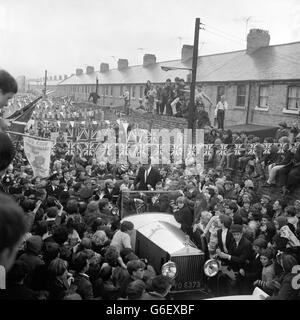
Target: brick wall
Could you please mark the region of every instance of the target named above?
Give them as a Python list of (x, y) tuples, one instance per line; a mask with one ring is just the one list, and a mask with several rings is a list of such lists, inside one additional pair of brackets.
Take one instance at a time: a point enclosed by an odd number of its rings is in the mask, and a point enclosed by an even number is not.
[[(187, 120), (183, 118), (179, 118), (162, 115), (144, 113), (144, 114), (136, 112), (132, 112), (131, 116), (122, 116), (121, 118), (128, 121), (129, 123), (133, 123), (137, 124), (141, 127), (148, 129), (164, 129), (162, 128), (169, 129), (183, 129), (187, 128), (188, 124)], [(116, 120), (120, 118), (120, 117), (108, 111), (106, 111), (104, 116), (105, 120)]]
[[(255, 110), (255, 107), (259, 105), (259, 91), (260, 83), (254, 83), (251, 85), (250, 100), (250, 105), (248, 123), (252, 124), (273, 126), (277, 125), (280, 121), (286, 121), (289, 125), (297, 120), (297, 115), (283, 113), (282, 110), (287, 107), (287, 98), (288, 84), (269, 84), (269, 111), (263, 111)], [(218, 86), (225, 85), (225, 93), (229, 108), (225, 115), (225, 126), (238, 125), (242, 125), (246, 123), (248, 99), (249, 93), (249, 84), (246, 83), (246, 89), (245, 106), (236, 106), (237, 98), (237, 83), (215, 83), (213, 84), (204, 84), (204, 91), (209, 96), (213, 103), (213, 107), (209, 110), (207, 102), (206, 105), (206, 109), (209, 113), (211, 123), (214, 124), (214, 111), (217, 101), (217, 90)], [(111, 104), (115, 106), (119, 106), (124, 105), (124, 101), (122, 97), (119, 96), (121, 85), (114, 85), (114, 97), (110, 97), (110, 85), (108, 95), (103, 98), (103, 87), (99, 88), (99, 95), (102, 97), (99, 100), (99, 104), (108, 106)], [(181, 126), (180, 122), (177, 118), (174, 121), (172, 117), (160, 116), (158, 117), (154, 116), (153, 126), (162, 126), (169, 125), (172, 127)], [(139, 106), (140, 89), (140, 85), (136, 84), (135, 87), (136, 97), (131, 99), (131, 106)], [(75, 97), (82, 101), (86, 101), (90, 93), (84, 93), (74, 92)], [(68, 86), (65, 86), (60, 92), (64, 95), (70, 94)], [(148, 115), (143, 115), (142, 118), (148, 117)], [(161, 119), (163, 119), (164, 123), (160, 123)], [(137, 120), (141, 119), (139, 115)], [(122, 86), (124, 90), (125, 84)]]
[[(276, 126), (280, 121), (285, 121), (289, 124), (291, 124), (297, 120), (297, 115), (283, 113), (282, 110), (287, 107), (287, 102), (288, 84), (275, 84), (273, 85), (269, 85), (269, 111), (254, 111), (253, 120), (253, 124), (265, 125)], [(257, 101), (255, 105), (258, 105), (258, 98)]]
[[(219, 84), (220, 86), (225, 85), (225, 92), (226, 100), (228, 103), (228, 108), (229, 108), (225, 114), (225, 126), (238, 125), (246, 123), (246, 107), (236, 107), (237, 95), (237, 85)], [(218, 84), (206, 84), (204, 87), (204, 91), (209, 97), (213, 103), (213, 106), (210, 111), (206, 102), (206, 110), (208, 110), (211, 122), (213, 125), (214, 117), (214, 113), (215, 107), (217, 103), (217, 92)], [(247, 85), (246, 100), (247, 105), (248, 99), (249, 89)]]

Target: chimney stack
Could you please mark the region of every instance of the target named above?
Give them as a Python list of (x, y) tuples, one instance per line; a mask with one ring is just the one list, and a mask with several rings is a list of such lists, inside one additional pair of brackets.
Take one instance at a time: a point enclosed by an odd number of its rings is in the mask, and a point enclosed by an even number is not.
[(90, 74), (89, 75), (94, 73), (94, 67), (92, 66), (87, 66), (86, 70), (86, 74)]
[(123, 70), (127, 68), (128, 68), (128, 60), (126, 59), (119, 59), (118, 62), (118, 70)]
[(193, 46), (191, 45), (183, 45), (181, 52), (181, 62), (183, 62), (184, 63), (193, 58)]
[(145, 54), (143, 58), (143, 67), (147, 67), (151, 65), (156, 63), (156, 56), (153, 54)]
[(260, 29), (251, 29), (247, 37), (247, 54), (251, 55), (253, 53), (260, 48), (269, 46), (270, 40), (270, 36), (268, 31)]
[(83, 74), (83, 69), (79, 68), (77, 69), (76, 70), (76, 76), (79, 76)]
[(109, 71), (109, 64), (107, 63), (101, 63), (100, 66), (100, 72), (103, 73)]

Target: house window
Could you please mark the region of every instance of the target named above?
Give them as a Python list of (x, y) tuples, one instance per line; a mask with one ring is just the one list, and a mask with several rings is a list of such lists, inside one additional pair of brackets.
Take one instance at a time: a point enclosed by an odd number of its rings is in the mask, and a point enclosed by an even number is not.
[(109, 86), (105, 86), (105, 96), (108, 96), (109, 88)]
[(110, 88), (110, 96), (113, 97), (113, 85), (111, 85)]
[(288, 105), (287, 109), (291, 110), (295, 110), (299, 109), (300, 105), (300, 86), (292, 86), (288, 88)]
[(221, 96), (224, 95), (225, 95), (225, 86), (218, 86), (217, 89), (217, 103), (221, 100)]
[(143, 86), (140, 86), (140, 98), (143, 98), (144, 89)]
[(237, 101), (236, 105), (239, 106), (244, 107), (246, 102), (246, 85), (238, 85), (237, 88)]
[(259, 107), (262, 108), (267, 108), (268, 106), (269, 93), (268, 90), (269, 92), (269, 87), (267, 86), (260, 86), (259, 93)]
[(136, 87), (134, 86), (132, 86), (132, 98), (135, 98), (135, 91)]
[(123, 94), (123, 86), (121, 84), (120, 89), (120, 98)]

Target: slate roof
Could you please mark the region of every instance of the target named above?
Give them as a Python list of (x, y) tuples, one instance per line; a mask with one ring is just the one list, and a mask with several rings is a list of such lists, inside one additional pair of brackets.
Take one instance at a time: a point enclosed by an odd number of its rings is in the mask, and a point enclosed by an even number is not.
[[(244, 50), (225, 53), (202, 56), (198, 57), (197, 76), (197, 82), (223, 82), (242, 81), (293, 80), (300, 80), (300, 42), (295, 42), (286, 44), (270, 46), (261, 48), (250, 55)], [(159, 62), (148, 67), (143, 67), (143, 65), (131, 66), (123, 70), (113, 69), (103, 73), (95, 72), (89, 75), (85, 74), (78, 76), (74, 75), (61, 82), (60, 85), (65, 85), (96, 84), (96, 77), (98, 77), (99, 84), (144, 84), (148, 80), (154, 83), (164, 83), (167, 78), (170, 78), (173, 82), (175, 77), (186, 78), (190, 71), (186, 70), (173, 70), (166, 72), (161, 69), (161, 66), (177, 67), (182, 68), (191, 68), (192, 62), (191, 60), (184, 64), (180, 59), (171, 61)]]

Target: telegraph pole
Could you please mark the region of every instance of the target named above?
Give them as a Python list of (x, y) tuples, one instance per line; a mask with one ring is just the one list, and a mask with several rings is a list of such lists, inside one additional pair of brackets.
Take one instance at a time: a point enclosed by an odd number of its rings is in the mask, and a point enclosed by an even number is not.
[(45, 96), (46, 94), (47, 78), (47, 70), (45, 70), (44, 83), (43, 95)]
[(98, 77), (96, 77), (96, 91), (95, 91), (97, 95), (98, 93)]
[(195, 24), (194, 41), (193, 51), (192, 72), (192, 78), (190, 88), (190, 97), (189, 110), (188, 129), (193, 129), (194, 125), (195, 102), (195, 94), (196, 78), (197, 66), (198, 52), (199, 38), (200, 22), (200, 18), (196, 18)]

